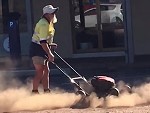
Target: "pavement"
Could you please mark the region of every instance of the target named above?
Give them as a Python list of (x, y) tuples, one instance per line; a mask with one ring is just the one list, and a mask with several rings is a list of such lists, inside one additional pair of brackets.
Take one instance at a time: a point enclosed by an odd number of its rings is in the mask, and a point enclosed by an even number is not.
[[(78, 74), (85, 77), (88, 80), (94, 76), (101, 75), (106, 75), (115, 78), (116, 81), (118, 81), (122, 80), (131, 84), (134, 85), (145, 82), (150, 82), (150, 56), (135, 56), (135, 62), (131, 64), (126, 64), (125, 61), (124, 57), (108, 57), (84, 58), (75, 58), (65, 59), (72, 67), (77, 73), (76, 73), (63, 62), (59, 58), (55, 59), (55, 63), (65, 71), (69, 76), (74, 77), (78, 76)], [(16, 67), (12, 66), (14, 63), (7, 62), (0, 63), (0, 72), (6, 72), (12, 74), (16, 76), (24, 79), (28, 77), (33, 77), (35, 71), (31, 61), (28, 59), (24, 59), (26, 58), (22, 59), (20, 64), (17, 66)], [(69, 82), (69, 80), (55, 65), (51, 64), (50, 63), (52, 84), (54, 83), (56, 85), (61, 83), (61, 86), (65, 84), (66, 86), (64, 87), (67, 87)], [(8, 65), (9, 63), (9, 67)]]

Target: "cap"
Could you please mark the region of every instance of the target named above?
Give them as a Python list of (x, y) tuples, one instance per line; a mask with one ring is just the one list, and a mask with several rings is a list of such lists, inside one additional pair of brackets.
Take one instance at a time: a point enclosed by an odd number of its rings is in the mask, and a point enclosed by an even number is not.
[(52, 5), (48, 5), (44, 7), (43, 10), (43, 15), (47, 13), (50, 14), (54, 13), (60, 8), (58, 7), (54, 8)]

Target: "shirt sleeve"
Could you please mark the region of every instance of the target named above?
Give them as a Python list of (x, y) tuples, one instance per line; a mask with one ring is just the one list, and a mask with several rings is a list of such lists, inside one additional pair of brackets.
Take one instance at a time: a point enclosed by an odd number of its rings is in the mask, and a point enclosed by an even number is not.
[(40, 41), (45, 40), (47, 39), (48, 35), (49, 26), (45, 24), (41, 24), (39, 30), (39, 35)]

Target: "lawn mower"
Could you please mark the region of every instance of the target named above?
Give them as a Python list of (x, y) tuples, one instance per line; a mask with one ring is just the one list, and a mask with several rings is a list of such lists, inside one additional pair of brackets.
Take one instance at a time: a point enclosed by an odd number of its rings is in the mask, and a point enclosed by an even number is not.
[(85, 77), (81, 75), (66, 61), (55, 51), (54, 52), (56, 55), (57, 56), (73, 71), (76, 73), (75, 77), (72, 77), (66, 73), (63, 69), (54, 62), (51, 63), (53, 64), (67, 77), (74, 86), (75, 92), (77, 94), (79, 94), (85, 96), (91, 96), (89, 95), (93, 92), (95, 92), (98, 98), (110, 96), (109, 95), (119, 96), (120, 93), (126, 91), (130, 93), (131, 93), (131, 89), (129, 85), (124, 85), (124, 88), (120, 91), (116, 86), (115, 80), (112, 78), (106, 75), (101, 75), (95, 76), (90, 80), (92, 81), (88, 81)]

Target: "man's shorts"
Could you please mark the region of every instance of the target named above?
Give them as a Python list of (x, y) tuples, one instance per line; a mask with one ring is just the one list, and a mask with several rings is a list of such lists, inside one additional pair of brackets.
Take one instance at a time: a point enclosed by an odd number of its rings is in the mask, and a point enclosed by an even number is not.
[(33, 64), (37, 64), (46, 65), (47, 61), (48, 60), (44, 58), (39, 56), (33, 56), (32, 58)]

